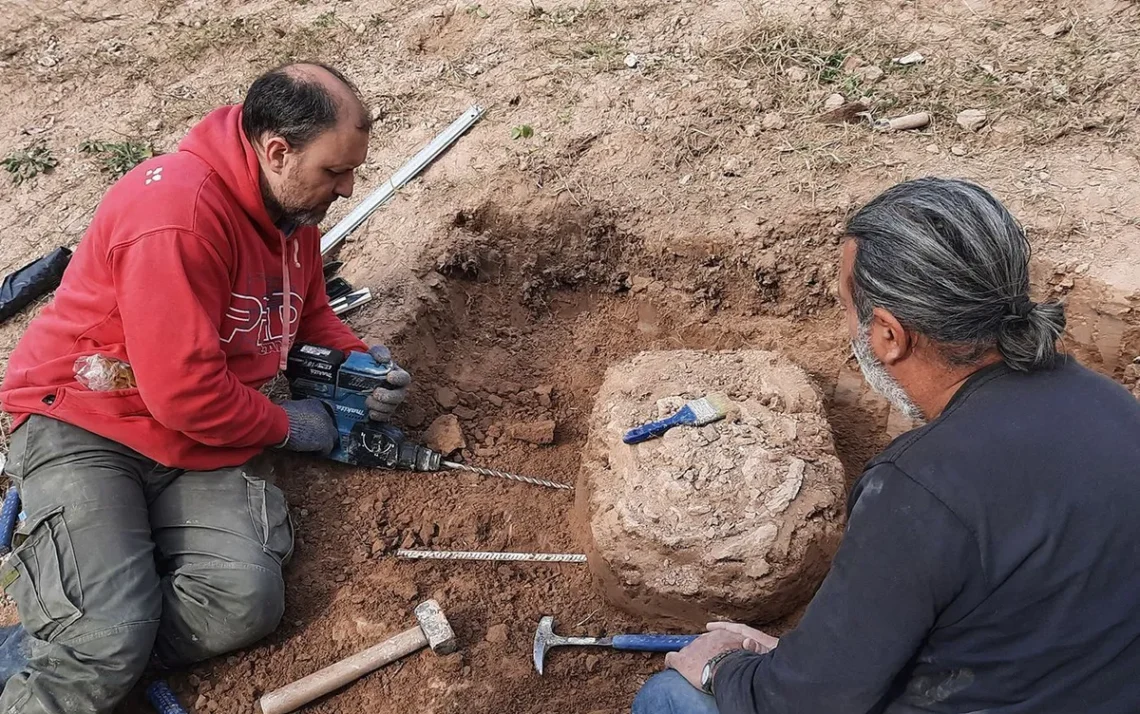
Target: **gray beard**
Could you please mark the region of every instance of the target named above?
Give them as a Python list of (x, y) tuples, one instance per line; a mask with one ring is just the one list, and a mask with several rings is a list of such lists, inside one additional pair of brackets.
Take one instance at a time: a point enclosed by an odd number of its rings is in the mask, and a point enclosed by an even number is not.
[(865, 379), (873, 391), (887, 399), (891, 405), (904, 415), (917, 422), (925, 421), (921, 408), (913, 401), (902, 386), (887, 370), (884, 364), (876, 358), (872, 349), (869, 325), (860, 325), (857, 336), (851, 343), (853, 352)]
[(260, 176), (260, 187), (263, 199), (270, 216), (275, 214), (281, 217), (276, 222), (282, 226), (318, 226), (325, 216), (323, 212), (318, 215), (315, 211), (308, 209), (289, 208), (283, 205), (273, 194), (265, 178)]

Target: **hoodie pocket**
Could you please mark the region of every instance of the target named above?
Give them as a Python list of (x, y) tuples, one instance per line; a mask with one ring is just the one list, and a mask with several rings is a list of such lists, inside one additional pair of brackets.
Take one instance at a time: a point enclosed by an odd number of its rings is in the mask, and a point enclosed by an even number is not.
[(105, 391), (93, 391), (82, 388), (65, 387), (59, 390), (49, 412), (74, 410), (94, 414), (120, 417), (150, 415), (142, 398), (138, 388), (133, 388)]

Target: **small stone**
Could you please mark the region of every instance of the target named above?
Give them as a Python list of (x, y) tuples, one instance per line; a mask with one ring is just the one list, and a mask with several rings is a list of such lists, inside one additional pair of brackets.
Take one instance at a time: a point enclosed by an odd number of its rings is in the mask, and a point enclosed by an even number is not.
[(208, 708), (209, 699), (203, 694), (198, 696), (194, 704), (194, 709), (198, 712), (204, 711)]
[(895, 59), (893, 61), (898, 64), (903, 65), (911, 65), (921, 63), (924, 61), (925, 57), (920, 53), (916, 51)]
[(745, 126), (744, 131), (746, 136), (750, 137), (754, 137), (758, 135), (762, 130), (759, 124), (752, 123)]
[(967, 155), (967, 148), (963, 145), (957, 144), (952, 146), (950, 150), (953, 155), (961, 157)]
[(428, 447), (443, 454), (448, 455), (456, 451), (466, 448), (467, 444), (457, 416), (453, 414), (446, 414), (435, 419), (424, 434), (424, 440)]
[(496, 407), (502, 407), (504, 403), (503, 399), (497, 395), (489, 394), (486, 398), (489, 403)]
[(632, 69), (637, 67), (639, 63), (640, 59), (637, 54), (631, 53), (626, 55), (624, 59), (624, 63), (626, 67)]
[(472, 420), (478, 417), (478, 412), (465, 406), (458, 406), (453, 409), (453, 415), (463, 420)]
[(299, 511), (299, 515), (303, 518), (308, 516), (309, 512), (307, 508), (301, 508)]
[(806, 70), (800, 67), (793, 66), (786, 69), (785, 73), (788, 78), (794, 82), (802, 82), (808, 78), (809, 74)]
[(427, 412), (418, 406), (408, 405), (405, 410), (404, 421), (405, 425), (411, 428), (417, 428), (423, 425), (427, 417)]
[(845, 58), (841, 64), (842, 71), (849, 73), (853, 72), (866, 64), (865, 60), (857, 55), (850, 55)]
[(599, 665), (600, 659), (597, 655), (588, 655), (585, 661), (585, 665), (587, 673), (593, 673), (597, 671)]
[(207, 711), (214, 712), (218, 710), (219, 706), (217, 702), (211, 699), (207, 704)]
[(825, 110), (832, 111), (840, 107), (845, 103), (845, 99), (841, 94), (833, 93), (826, 98), (823, 105)]
[(853, 73), (861, 81), (868, 84), (873, 84), (879, 81), (884, 75), (884, 71), (876, 65), (869, 65), (860, 68)]
[(553, 385), (541, 385), (535, 389), (535, 390), (540, 406), (549, 407), (552, 405), (552, 397)]
[(976, 131), (983, 127), (987, 122), (988, 118), (986, 111), (978, 109), (968, 109), (960, 112), (956, 118), (957, 123), (964, 129), (971, 131)]
[(769, 112), (764, 114), (761, 120), (761, 126), (766, 131), (780, 130), (786, 128), (786, 121), (778, 112)]
[(1041, 28), (1042, 34), (1050, 39), (1054, 39), (1068, 33), (1071, 28), (1071, 24), (1067, 21), (1059, 21), (1059, 22), (1048, 24)]
[(926, 152), (933, 154), (939, 154), (941, 150), (937, 144), (931, 144), (926, 147)]
[(692, 174), (685, 174), (679, 179), (678, 183), (683, 186), (689, 184), (692, 179)]
[(459, 403), (458, 396), (455, 391), (445, 387), (436, 388), (435, 395), (435, 399), (440, 406), (445, 409), (452, 409)]
[(488, 643), (503, 643), (507, 641), (508, 637), (508, 628), (506, 624), (498, 624), (488, 628), (485, 638)]
[(370, 549), (370, 553), (374, 557), (383, 552), (384, 549), (384, 545), (382, 541), (377, 539), (372, 542)]
[(542, 420), (533, 422), (521, 422), (512, 424), (507, 427), (507, 435), (514, 439), (538, 445), (554, 444), (556, 422), (552, 420)]
[(1091, 268), (1090, 263), (1085, 262), (1080, 264), (1075, 268), (1075, 272), (1079, 274), (1083, 274), (1087, 272)]

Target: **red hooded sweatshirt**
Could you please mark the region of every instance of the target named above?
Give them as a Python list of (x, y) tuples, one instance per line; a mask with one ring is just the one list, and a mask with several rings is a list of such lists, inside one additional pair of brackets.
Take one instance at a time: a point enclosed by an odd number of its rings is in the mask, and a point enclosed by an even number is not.
[[(0, 405), (21, 423), (32, 413), (49, 416), (114, 440), (167, 467), (207, 471), (242, 464), (265, 447), (283, 443), (289, 430), (285, 412), (257, 390), (277, 373), (283, 352), (294, 340), (320, 344), (347, 351), (368, 349), (331, 311), (325, 291), (317, 228), (302, 226), (286, 237), (268, 216), (259, 187), (259, 162), (241, 127), (241, 106), (218, 108), (192, 129), (175, 153), (156, 157), (136, 167), (108, 191), (73, 257), (51, 304), (42, 310), (11, 355), (0, 393)], [(97, 353), (130, 363), (138, 388), (92, 392), (79, 384), (75, 375), (76, 358)], [(286, 305), (289, 313), (287, 338), (283, 339)]]

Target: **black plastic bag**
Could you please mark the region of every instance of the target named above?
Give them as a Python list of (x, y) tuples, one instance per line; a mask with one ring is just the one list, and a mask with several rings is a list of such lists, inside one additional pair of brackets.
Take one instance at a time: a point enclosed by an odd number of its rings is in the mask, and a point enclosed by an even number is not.
[(5, 277), (0, 289), (0, 322), (5, 321), (39, 298), (58, 287), (72, 254), (71, 250), (65, 247), (61, 247)]

